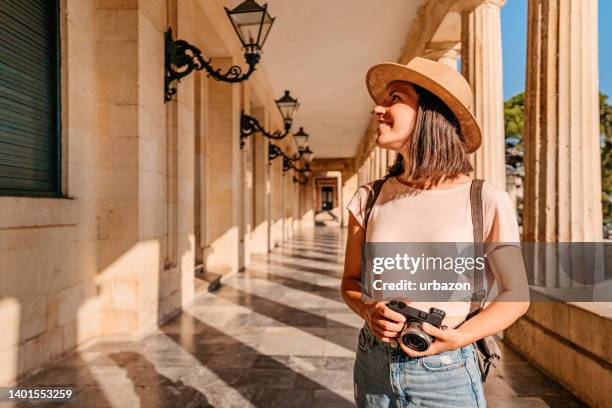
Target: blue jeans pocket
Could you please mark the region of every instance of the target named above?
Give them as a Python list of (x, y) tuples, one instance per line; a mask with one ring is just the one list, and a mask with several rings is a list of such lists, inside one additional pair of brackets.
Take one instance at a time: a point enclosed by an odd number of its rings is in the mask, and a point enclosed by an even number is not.
[(456, 350), (448, 351), (435, 355), (420, 357), (420, 363), (426, 370), (434, 372), (450, 371), (466, 367), (467, 357), (463, 355), (460, 348)]
[(368, 351), (370, 342), (367, 333), (365, 333), (365, 328), (362, 328), (359, 333), (358, 340), (358, 346), (360, 350), (364, 351)]
[(367, 325), (366, 323), (362, 328), (359, 333), (359, 340), (358, 347), (363, 351), (368, 351), (372, 349), (380, 343)]

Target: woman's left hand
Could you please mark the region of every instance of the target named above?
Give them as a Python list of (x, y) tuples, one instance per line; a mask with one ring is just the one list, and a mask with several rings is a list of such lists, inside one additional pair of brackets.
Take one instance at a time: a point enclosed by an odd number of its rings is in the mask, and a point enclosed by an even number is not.
[(447, 328), (443, 330), (424, 322), (422, 325), (422, 330), (428, 334), (435, 337), (435, 339), (428, 349), (422, 352), (416, 351), (405, 346), (398, 337), (398, 342), (402, 350), (409, 356), (413, 358), (417, 357), (433, 355), (463, 347), (469, 343), (465, 338), (462, 332), (458, 329)]

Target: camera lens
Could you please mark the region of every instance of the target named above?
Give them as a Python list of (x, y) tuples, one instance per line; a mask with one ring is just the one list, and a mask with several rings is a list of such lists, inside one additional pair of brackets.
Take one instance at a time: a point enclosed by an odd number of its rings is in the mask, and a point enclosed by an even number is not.
[(427, 346), (423, 339), (417, 336), (412, 335), (409, 335), (405, 336), (406, 342), (408, 346), (409, 347), (413, 349), (421, 351), (422, 350), (426, 350)]
[(424, 351), (428, 349), (432, 342), (432, 338), (427, 333), (423, 332), (420, 328), (420, 324), (416, 322), (412, 322), (407, 324), (401, 334), (401, 338), (404, 345), (416, 351)]

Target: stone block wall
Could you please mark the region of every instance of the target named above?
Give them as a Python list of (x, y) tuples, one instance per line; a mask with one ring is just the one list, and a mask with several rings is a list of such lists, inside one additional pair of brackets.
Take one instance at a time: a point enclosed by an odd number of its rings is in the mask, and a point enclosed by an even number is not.
[[(61, 5), (61, 94), (63, 198), (0, 197), (0, 356), (0, 385), (9, 384), (85, 343), (105, 337), (139, 339), (179, 312), (193, 300), (196, 250), (207, 268), (224, 273), (239, 269), (239, 229), (249, 234), (252, 226), (265, 226), (258, 239), (268, 241), (267, 225), (273, 224), (274, 241), (280, 240), (281, 162), (277, 159), (270, 169), (267, 164), (267, 142), (242, 152), (239, 148), (239, 120), (242, 107), (241, 86), (214, 81), (201, 74), (197, 82), (194, 73), (180, 81), (174, 101), (164, 104), (164, 31), (171, 24), (177, 37), (215, 50), (214, 65), (242, 64), (242, 54), (220, 0), (206, 0), (206, 10), (200, 0), (62, 0)], [(272, 94), (264, 76), (253, 76), (266, 118), (276, 112)], [(202, 201), (199, 209), (205, 220), (199, 226), (202, 247), (195, 248), (195, 195), (197, 190)], [(200, 154), (205, 155), (196, 188), (196, 134), (201, 142)], [(221, 27), (223, 33), (202, 38), (204, 25), (209, 32)], [(285, 194), (298, 194), (294, 188)]]
[[(608, 337), (612, 330), (612, 315), (609, 304), (575, 304), (548, 300), (550, 301), (532, 301), (528, 313), (504, 332), (504, 342), (542, 370), (551, 378), (559, 382), (581, 399), (593, 407), (609, 407), (609, 396), (612, 392), (612, 346)], [(531, 297), (537, 299), (537, 294)]]

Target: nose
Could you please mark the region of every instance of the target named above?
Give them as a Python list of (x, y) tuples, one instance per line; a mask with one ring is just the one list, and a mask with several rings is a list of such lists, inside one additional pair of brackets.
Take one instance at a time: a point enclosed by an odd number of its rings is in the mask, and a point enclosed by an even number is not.
[(377, 105), (373, 110), (372, 112), (377, 115), (383, 115), (386, 113), (387, 109), (386, 107), (379, 105)]

